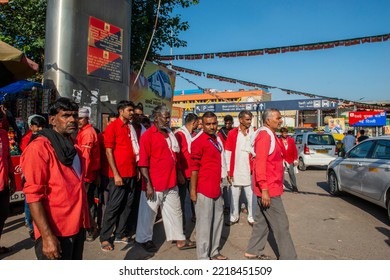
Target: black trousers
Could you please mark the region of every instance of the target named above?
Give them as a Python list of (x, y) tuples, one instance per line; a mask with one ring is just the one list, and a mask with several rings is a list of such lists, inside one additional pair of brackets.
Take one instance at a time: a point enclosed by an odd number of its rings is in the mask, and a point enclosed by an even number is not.
[(9, 215), (9, 204), (10, 196), (8, 187), (4, 187), (6, 188), (2, 191), (0, 191), (0, 238), (2, 233), (5, 223), (5, 222)]
[[(57, 237), (60, 243), (61, 249), (62, 251), (60, 260), (82, 260), (83, 256), (84, 244), (86, 237), (86, 233), (85, 229), (81, 228), (80, 227), (80, 231), (75, 235), (67, 237)], [(35, 252), (38, 260), (49, 260), (43, 253), (43, 241), (41, 236), (35, 241)]]
[[(182, 212), (183, 226), (187, 225), (186, 224), (185, 209), (185, 202), (187, 194), (187, 189), (189, 192), (190, 184), (190, 179), (186, 179), (184, 185), (180, 185), (180, 183), (178, 187), (179, 191), (179, 194)], [(195, 210), (193, 202), (191, 200), (191, 211), (192, 217), (195, 217)]]
[(109, 183), (109, 197), (106, 206), (104, 214), (102, 228), (100, 234), (100, 242), (109, 241), (115, 229), (115, 236), (121, 238), (125, 236), (126, 232), (126, 227), (128, 219), (129, 214), (130, 214), (134, 196), (134, 185), (135, 177), (130, 178), (123, 178), (124, 184), (123, 186), (116, 186), (113, 178), (110, 178)]

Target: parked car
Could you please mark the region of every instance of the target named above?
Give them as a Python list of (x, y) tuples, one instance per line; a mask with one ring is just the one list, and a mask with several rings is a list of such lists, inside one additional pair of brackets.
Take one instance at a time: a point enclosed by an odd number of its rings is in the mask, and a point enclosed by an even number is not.
[(305, 132), (301, 133), (297, 133), (293, 136), (297, 147), (298, 153), (298, 162), (299, 160), (298, 169), (304, 171), (309, 166), (327, 166), (330, 162), (336, 158), (338, 153), (333, 135), (329, 133), (317, 132)]
[(342, 192), (346, 192), (378, 205), (387, 209), (389, 220), (390, 218), (390, 136), (382, 137), (370, 138), (355, 146), (347, 152), (344, 157), (340, 157), (330, 163), (327, 170), (327, 176), (331, 194), (337, 195)]

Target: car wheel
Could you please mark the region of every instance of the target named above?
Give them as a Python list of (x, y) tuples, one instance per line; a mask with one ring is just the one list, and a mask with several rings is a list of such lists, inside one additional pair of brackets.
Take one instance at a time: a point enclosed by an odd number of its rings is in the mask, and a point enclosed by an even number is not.
[(388, 217), (390, 221), (390, 197), (387, 202), (387, 207)]
[(336, 175), (334, 171), (330, 171), (328, 175), (328, 179), (329, 191), (332, 195), (339, 195), (341, 191), (340, 192), (338, 180)]
[(304, 163), (302, 158), (299, 158), (298, 169), (302, 171), (305, 171), (306, 169), (306, 167)]

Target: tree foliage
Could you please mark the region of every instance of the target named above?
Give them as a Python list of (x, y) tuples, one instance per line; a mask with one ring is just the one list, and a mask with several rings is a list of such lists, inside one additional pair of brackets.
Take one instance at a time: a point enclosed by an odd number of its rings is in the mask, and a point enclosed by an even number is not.
[(43, 61), (44, 63), (45, 32), (46, 8), (47, 4), (46, 0), (12, 0), (7, 4), (0, 5), (0, 40), (1, 40), (13, 46), (22, 51), (31, 59), (40, 65), (40, 71), (42, 71)]
[[(45, 32), (46, 14), (47, 0), (10, 0), (8, 4), (0, 5), (0, 40), (1, 40), (25, 52), (27, 56), (39, 64), (42, 72), (44, 60)], [(161, 0), (161, 5), (159, 11), (157, 27), (152, 42), (152, 44), (147, 56), (147, 60), (153, 60), (157, 53), (162, 50), (164, 46), (177, 47), (186, 47), (186, 41), (179, 39), (179, 34), (189, 28), (188, 22), (182, 21), (180, 15), (173, 15), (174, 8), (179, 7), (187, 8), (199, 2), (198, 0)], [(136, 70), (140, 65), (144, 57), (153, 32), (157, 12), (158, 0), (132, 0), (132, 6), (131, 29), (131, 63)]]
[[(187, 42), (178, 38), (181, 32), (188, 30), (189, 26), (188, 21), (182, 21), (180, 15), (173, 15), (174, 8), (179, 6), (183, 8), (187, 8), (191, 6), (199, 3), (199, 1), (179, 0), (161, 0), (161, 3), (158, 15), (158, 22), (155, 33), (153, 38), (151, 47), (147, 55), (147, 60), (153, 61), (157, 53), (162, 50), (164, 46), (174, 47), (177, 48), (186, 46)], [(158, 1), (148, 0), (133, 0), (132, 15), (132, 21), (131, 56), (131, 60), (136, 68), (143, 59), (147, 50), (148, 45), (151, 39), (153, 32), (157, 15)]]

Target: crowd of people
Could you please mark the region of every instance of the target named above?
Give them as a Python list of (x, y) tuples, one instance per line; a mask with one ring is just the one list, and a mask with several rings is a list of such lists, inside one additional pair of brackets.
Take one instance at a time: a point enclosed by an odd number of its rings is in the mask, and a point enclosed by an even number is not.
[[(184, 125), (173, 132), (170, 127), (170, 109), (163, 105), (156, 106), (149, 118), (144, 115), (142, 104), (135, 105), (132, 101), (122, 100), (117, 104), (117, 114), (109, 114), (105, 131), (99, 132), (90, 124), (88, 108), (80, 108), (73, 100), (60, 98), (50, 106), (48, 122), (41, 116), (35, 115), (29, 118), (30, 131), (23, 139), (21, 162), (23, 177), (23, 189), (26, 199), (26, 217), (35, 240), (35, 252), (38, 259), (83, 259), (84, 241), (92, 241), (99, 237), (101, 251), (108, 252), (114, 251), (116, 243), (129, 244), (135, 242), (148, 252), (154, 252), (158, 250), (153, 241), (153, 229), (157, 219), (162, 218), (166, 240), (175, 244), (178, 250), (196, 249), (197, 259), (225, 260), (229, 258), (222, 254), (220, 245), (223, 226), (232, 226), (239, 221), (242, 201), (246, 204), (247, 222), (253, 230), (244, 256), (249, 259), (270, 259), (263, 251), (271, 230), (278, 246), (278, 259), (293, 259), (297, 258), (281, 196), (284, 191), (284, 172), (288, 170), (293, 191), (298, 192), (293, 168), (298, 163), (295, 145), (282, 128), (280, 139), (276, 135), (282, 124), (282, 117), (278, 109), (267, 109), (262, 116), (263, 126), (256, 130), (251, 125), (253, 116), (251, 112), (244, 110), (238, 116), (239, 125), (234, 128), (232, 116), (225, 116), (225, 126), (218, 130), (217, 116), (212, 112), (206, 112), (200, 117), (192, 113), (186, 116)], [(4, 211), (15, 186), (12, 173), (8, 167), (7, 139), (3, 138), (0, 129), (2, 177), (0, 188), (0, 234), (8, 214)], [(196, 240), (191, 240), (190, 223), (195, 223)], [(190, 200), (190, 213), (186, 216), (186, 204)], [(229, 222), (224, 224), (224, 214), (229, 216)], [(9, 249), (0, 246), (0, 254)]]

